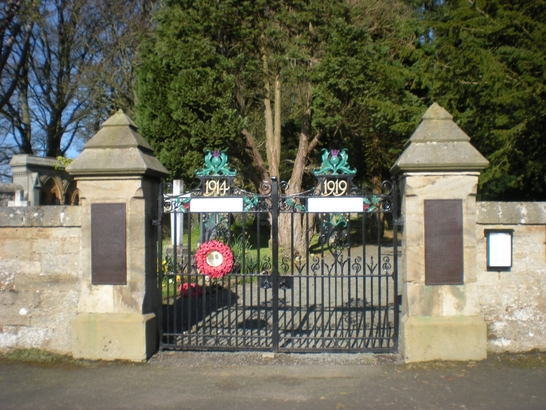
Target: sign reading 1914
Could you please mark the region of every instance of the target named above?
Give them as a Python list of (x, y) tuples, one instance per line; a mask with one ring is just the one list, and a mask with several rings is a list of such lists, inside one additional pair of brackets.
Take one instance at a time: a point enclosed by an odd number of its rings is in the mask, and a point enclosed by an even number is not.
[(205, 184), (205, 189), (204, 196), (208, 197), (213, 196), (226, 196), (230, 189), (229, 185), (229, 181), (226, 179), (208, 179)]

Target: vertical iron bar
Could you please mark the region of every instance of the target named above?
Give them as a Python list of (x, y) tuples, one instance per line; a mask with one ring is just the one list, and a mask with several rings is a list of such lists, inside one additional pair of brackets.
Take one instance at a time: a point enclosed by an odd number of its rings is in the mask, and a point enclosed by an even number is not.
[[(305, 330), (302, 324), (300, 327), (302, 332), (302, 337), (307, 340), (307, 347), (311, 346), (310, 345), (310, 332), (309, 332), (311, 320), (310, 301), (311, 297), (310, 290), (310, 265), (313, 263), (312, 258), (306, 261), (305, 271), (305, 275), (304, 277), (300, 275), (300, 307), (301, 305), (301, 281), (305, 279), (305, 285), (306, 293), (305, 291), (306, 304), (306, 308), (305, 313), (306, 321)], [(313, 223), (316, 221), (318, 214), (314, 214)], [(303, 335), (304, 330), (305, 332), (305, 338)], [(313, 230), (315, 227), (313, 225)]]
[(277, 353), (279, 349), (279, 325), (278, 320), (279, 316), (278, 303), (279, 277), (278, 264), (278, 239), (279, 201), (278, 182), (276, 177), (272, 177), (272, 184), (271, 199), (272, 205), (271, 209), (272, 221), (271, 231), (272, 235), (272, 286), (273, 319), (273, 329), (272, 340), (273, 344), (272, 349), (274, 353)]
[(242, 221), (242, 242), (241, 271), (244, 275), (248, 275), (249, 284), (248, 284), (250, 293), (249, 297), (250, 301), (250, 316), (251, 320), (249, 341), (251, 347), (255, 347), (254, 336), (254, 328), (256, 322), (252, 320), (255, 308), (253, 304), (254, 300), (254, 273), (246, 271), (246, 253), (245, 251), (247, 247), (246, 226), (246, 213), (243, 212), (241, 217)]
[(160, 348), (164, 345), (163, 334), (163, 291), (162, 287), (164, 274), (163, 270), (162, 243), (162, 231), (163, 209), (163, 181), (161, 181), (159, 185), (158, 202), (157, 236), (157, 261), (158, 271), (159, 305), (156, 313), (158, 318), (157, 321), (159, 340)]
[[(186, 330), (187, 338), (183, 335), (182, 338), (183, 343), (191, 345), (192, 336), (191, 321), (191, 316), (192, 308), (190, 300), (186, 302), (183, 298), (182, 301), (181, 306), (183, 310), (185, 304), (187, 307), (187, 325), (188, 329)], [(192, 243), (191, 239), (192, 223), (192, 217), (189, 213), (188, 234), (188, 255), (187, 253), (188, 261), (188, 270), (187, 268), (188, 275), (187, 277), (189, 282), (192, 279), (193, 275), (192, 267), (191, 250)], [(181, 315), (182, 322), (184, 316), (182, 310)], [(204, 291), (206, 289), (203, 287)]]
[[(219, 312), (218, 310), (221, 304), (219, 298), (221, 296), (221, 292), (224, 288), (225, 281), (225, 277), (222, 277), (221, 282), (222, 280), (222, 285), (217, 287), (214, 292), (215, 298), (215, 305), (210, 307), (210, 318), (211, 336), (215, 334), (214, 345), (219, 345)], [(203, 299), (207, 298), (205, 292), (203, 295)], [(212, 300), (212, 296), (210, 299)]]
[[(341, 297), (341, 303), (342, 307), (346, 306), (348, 310), (350, 306), (350, 272), (352, 257), (352, 251), (351, 251), (353, 244), (351, 240), (351, 229), (348, 229), (349, 241), (349, 245), (346, 263), (346, 267), (344, 266), (341, 273), (341, 277), (340, 281), (341, 291), (340, 295)], [(343, 343), (343, 347), (348, 348), (349, 346), (349, 338), (347, 324), (344, 319), (345, 315), (344, 309), (343, 308), (339, 320), (341, 331), (342, 336), (345, 340)], [(351, 226), (350, 217), (349, 213), (349, 226)]]
[[(176, 317), (176, 311), (174, 301), (174, 295), (171, 295), (171, 280), (170, 271), (168, 271), (166, 286), (168, 319), (167, 324), (167, 332), (173, 335), (176, 331), (175, 326), (175, 322), (174, 318)], [(172, 344), (173, 336), (171, 336), (169, 340), (169, 344)], [(175, 263), (174, 256), (172, 260), (173, 266), (174, 270)], [(171, 304), (171, 296), (173, 300), (172, 305), (173, 303), (173, 309), (170, 308)], [(169, 215), (170, 218), (172, 218), (173, 209), (171, 209), (171, 213)]]
[[(368, 276), (367, 267), (368, 269), (367, 260), (367, 240), (366, 242), (367, 234), (367, 222), (368, 216), (364, 212), (363, 217), (363, 229), (362, 233), (363, 237), (363, 254), (362, 269), (361, 274), (363, 285), (363, 293), (362, 297), (363, 301), (362, 311), (363, 321), (362, 326), (362, 330), (361, 334), (363, 335), (364, 347), (367, 347), (369, 342), (368, 340), (368, 336), (366, 331), (366, 327), (368, 323), (367, 316), (367, 310), (366, 306), (368, 305), (367, 297), (367, 280)], [(358, 293), (355, 300), (359, 301), (358, 300)], [(358, 274), (356, 279), (358, 284)], [(358, 285), (357, 289), (358, 292)]]
[[(262, 308), (260, 305), (260, 293), (261, 295), (259, 278), (256, 277), (257, 280), (256, 285), (256, 310), (258, 318), (258, 327), (256, 333), (256, 343), (257, 347), (262, 347), (262, 328), (261, 324), (262, 312)], [(255, 212), (254, 217), (254, 221), (256, 224), (256, 261), (257, 263), (255, 271), (255, 275), (260, 275), (261, 270), (260, 267), (260, 218), (259, 205), (258, 205)]]
[(394, 344), (394, 350), (398, 352), (398, 333), (399, 319), (398, 274), (398, 242), (397, 238), (398, 230), (398, 221), (399, 216), (398, 207), (398, 190), (395, 176), (392, 179), (392, 196), (393, 236), (393, 278), (394, 282), (393, 284), (395, 297), (393, 301), (394, 319), (394, 332), (393, 336)]
[[(329, 295), (328, 300), (328, 315), (329, 319), (328, 330), (328, 336), (332, 342), (332, 334), (335, 338), (334, 343), (329, 345), (337, 347), (337, 328), (336, 311), (337, 303), (338, 279), (340, 263), (335, 263), (333, 271), (333, 276), (330, 277), (329, 282), (329, 287), (328, 291)], [(340, 253), (340, 258), (343, 258), (342, 253)], [(338, 261), (341, 262), (341, 259)]]
[(177, 314), (176, 301), (177, 303), (176, 296), (176, 287), (177, 269), (178, 259), (176, 242), (177, 234), (177, 228), (176, 230), (178, 213), (173, 207), (173, 212), (171, 213), (171, 217), (174, 221), (173, 225), (173, 230), (175, 241), (174, 245), (171, 243), (172, 247), (173, 269), (174, 276), (173, 281), (173, 317), (174, 321), (173, 328), (173, 333), (181, 333), (183, 329), (177, 329)]
[[(320, 347), (324, 349), (324, 339), (325, 335), (324, 328), (325, 330), (324, 315), (324, 268), (325, 264), (324, 257), (324, 242), (321, 247), (321, 251), (320, 278), (320, 287), (319, 302), (320, 310), (319, 314), (320, 324), (320, 341), (318, 335), (314, 347), (316, 350), (318, 342), (320, 343)], [(330, 241), (329, 234), (330, 232), (326, 232), (326, 241)], [(325, 218), (329, 218), (331, 214), (325, 214)], [(325, 228), (328, 229), (328, 227)]]
[(387, 276), (388, 270), (385, 273), (385, 291), (386, 299), (385, 303), (384, 322), (382, 333), (382, 338), (385, 345), (384, 347), (390, 347), (390, 338), (389, 333), (388, 326), (390, 315), (389, 303), (390, 301), (390, 279), (388, 275)]
[[(325, 327), (324, 318), (324, 243), (322, 246), (322, 256), (321, 254), (322, 259), (321, 263), (320, 288), (320, 321), (321, 319), (320, 332), (321, 338), (320, 342), (323, 349), (324, 347), (324, 340), (325, 334), (324, 336), (325, 330), (324, 332)], [(326, 240), (329, 240), (328, 236)], [(316, 344), (315, 347), (316, 349)]]
[[(243, 347), (248, 345), (248, 335), (247, 308), (247, 297), (246, 292), (249, 285), (248, 282), (249, 278), (244, 273), (237, 282), (241, 281), (242, 303), (242, 321), (241, 319), (242, 343)], [(244, 256), (244, 219), (243, 222), (243, 233), (241, 238), (242, 240), (241, 246), (243, 247), (242, 252)], [(229, 227), (228, 231), (231, 232), (231, 223), (232, 222), (228, 221)]]
[[(308, 341), (309, 339), (308, 347), (316, 347), (317, 339), (318, 323), (318, 319), (317, 288), (317, 269), (313, 273), (313, 326), (309, 325), (309, 334)], [(318, 272), (320, 275), (323, 268), (324, 259), (323, 245), (321, 242), (320, 257), (321, 255), (320, 263), (320, 267), (318, 267)]]
[[(232, 345), (232, 341), (233, 329), (237, 332), (236, 325), (236, 320), (232, 325), (231, 312), (232, 297), (231, 286), (231, 277), (232, 276), (228, 275), (228, 280), (227, 305), (226, 309), (222, 309), (222, 323), (224, 323), (224, 312), (227, 308), (227, 315), (228, 327), (227, 332), (228, 334), (227, 345), (230, 346)], [(221, 332), (224, 333), (224, 331)]]
[(376, 336), (380, 347), (382, 347), (382, 339), (379, 339), (382, 320), (382, 310), (384, 302), (382, 292), (382, 280), (383, 276), (382, 267), (382, 248), (381, 250), (382, 242), (381, 244), (382, 236), (382, 223), (381, 216), (383, 211), (378, 209), (377, 216), (377, 223), (378, 229), (377, 233), (378, 253), (378, 308), (377, 329)]
[[(362, 349), (365, 345), (365, 335), (366, 313), (366, 291), (365, 293), (366, 269), (366, 213), (363, 211), (360, 216), (362, 251), (361, 258), (361, 268), (359, 271), (357, 265), (354, 271), (355, 294), (354, 298), (355, 304), (355, 317), (354, 332), (352, 332), (354, 339), (356, 345)], [(360, 310), (358, 305), (359, 295), (359, 276), (363, 276), (363, 290), (364, 294), (362, 297), (363, 302)]]
[[(239, 347), (239, 328), (237, 324), (239, 319), (239, 302), (238, 298), (235, 298), (234, 304), (235, 308), (234, 307), (235, 314), (234, 318), (235, 340), (235, 346)], [(229, 315), (231, 318), (232, 314), (232, 309), (231, 305), (228, 307), (229, 311)], [(238, 280), (239, 279), (235, 278), (235, 286), (237, 290), (238, 288)], [(241, 287), (244, 292), (244, 282)]]
[[(262, 324), (261, 322), (262, 318), (261, 295), (262, 294), (261, 289), (259, 285), (259, 278), (258, 277), (257, 298), (257, 312), (258, 316), (257, 327), (257, 343), (259, 347), (262, 347), (262, 344), (265, 340), (265, 344), (267, 347), (267, 338), (262, 339)], [(261, 221), (259, 209), (257, 209), (255, 214), (256, 232), (256, 247), (257, 251), (256, 262), (256, 271), (257, 275), (261, 275), (260, 256), (260, 249), (261, 245), (260, 228)], [(267, 331), (267, 325), (265, 324), (265, 332)], [(265, 323), (267, 322), (267, 315), (266, 319)]]
[[(302, 295), (301, 288), (302, 290), (303, 271), (300, 266), (298, 270), (298, 274), (297, 278), (298, 282), (298, 293), (299, 297), (298, 304), (299, 316), (298, 325), (297, 329), (299, 329), (298, 338), (299, 336), (298, 347), (302, 347), (303, 333), (302, 313), (303, 309), (302, 302)], [(310, 249), (310, 229), (314, 228), (309, 226), (309, 214), (307, 211), (305, 215), (306, 220), (305, 227), (306, 225), (305, 244), (306, 248), (305, 263), (306, 268), (311, 264), (309, 251)], [(309, 293), (308, 291), (304, 294), (306, 295), (307, 303), (306, 312), (308, 318), (308, 309)], [(296, 278), (294, 278), (293, 293), (295, 292), (296, 286), (295, 284)], [(308, 283), (308, 280), (305, 281)]]
[[(198, 336), (200, 332), (202, 337), (201, 340), (202, 340), (201, 344), (203, 347), (206, 343), (206, 339), (205, 336), (207, 332), (206, 322), (207, 316), (206, 312), (207, 308), (207, 299), (210, 307), (212, 303), (212, 298), (203, 297), (201, 300), (202, 301), (201, 306), (202, 312), (202, 316), (197, 315), (196, 322), (196, 332), (197, 336), (196, 338), (196, 342), (199, 343), (199, 338)], [(195, 301), (196, 314), (199, 302), (199, 298), (193, 298)], [(191, 302), (192, 298), (190, 296), (189, 301)], [(202, 324), (199, 329), (199, 323)], [(208, 283), (211, 284), (211, 282)]]

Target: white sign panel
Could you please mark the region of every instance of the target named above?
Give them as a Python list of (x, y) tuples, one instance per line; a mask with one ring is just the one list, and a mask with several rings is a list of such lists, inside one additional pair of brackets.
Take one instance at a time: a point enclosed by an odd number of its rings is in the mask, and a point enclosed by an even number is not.
[(508, 232), (489, 232), (488, 249), (488, 267), (504, 268), (512, 267), (512, 235)]
[(335, 212), (338, 213), (351, 213), (363, 212), (363, 197), (344, 197), (340, 198), (332, 197), (316, 197), (308, 199), (307, 206), (308, 212), (313, 213)]
[(243, 198), (193, 198), (190, 202), (190, 212), (195, 213), (203, 212), (206, 213), (213, 213), (236, 212), (243, 212)]

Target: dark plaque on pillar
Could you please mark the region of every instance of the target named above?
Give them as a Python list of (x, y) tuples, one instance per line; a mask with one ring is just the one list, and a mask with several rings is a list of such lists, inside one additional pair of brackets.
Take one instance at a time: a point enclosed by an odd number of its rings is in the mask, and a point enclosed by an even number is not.
[(123, 285), (127, 284), (126, 247), (126, 203), (100, 203), (98, 204), (91, 204), (91, 255), (92, 285)]
[(462, 200), (424, 200), (425, 232), (425, 285), (464, 285), (463, 226), (463, 219)]

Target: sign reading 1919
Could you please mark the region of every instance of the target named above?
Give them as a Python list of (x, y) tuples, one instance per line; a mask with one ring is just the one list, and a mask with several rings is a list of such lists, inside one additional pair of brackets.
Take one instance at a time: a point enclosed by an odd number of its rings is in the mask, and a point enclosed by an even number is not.
[(347, 191), (347, 181), (343, 180), (335, 179), (337, 180), (324, 180), (322, 190), (322, 196), (341, 196), (346, 195)]

